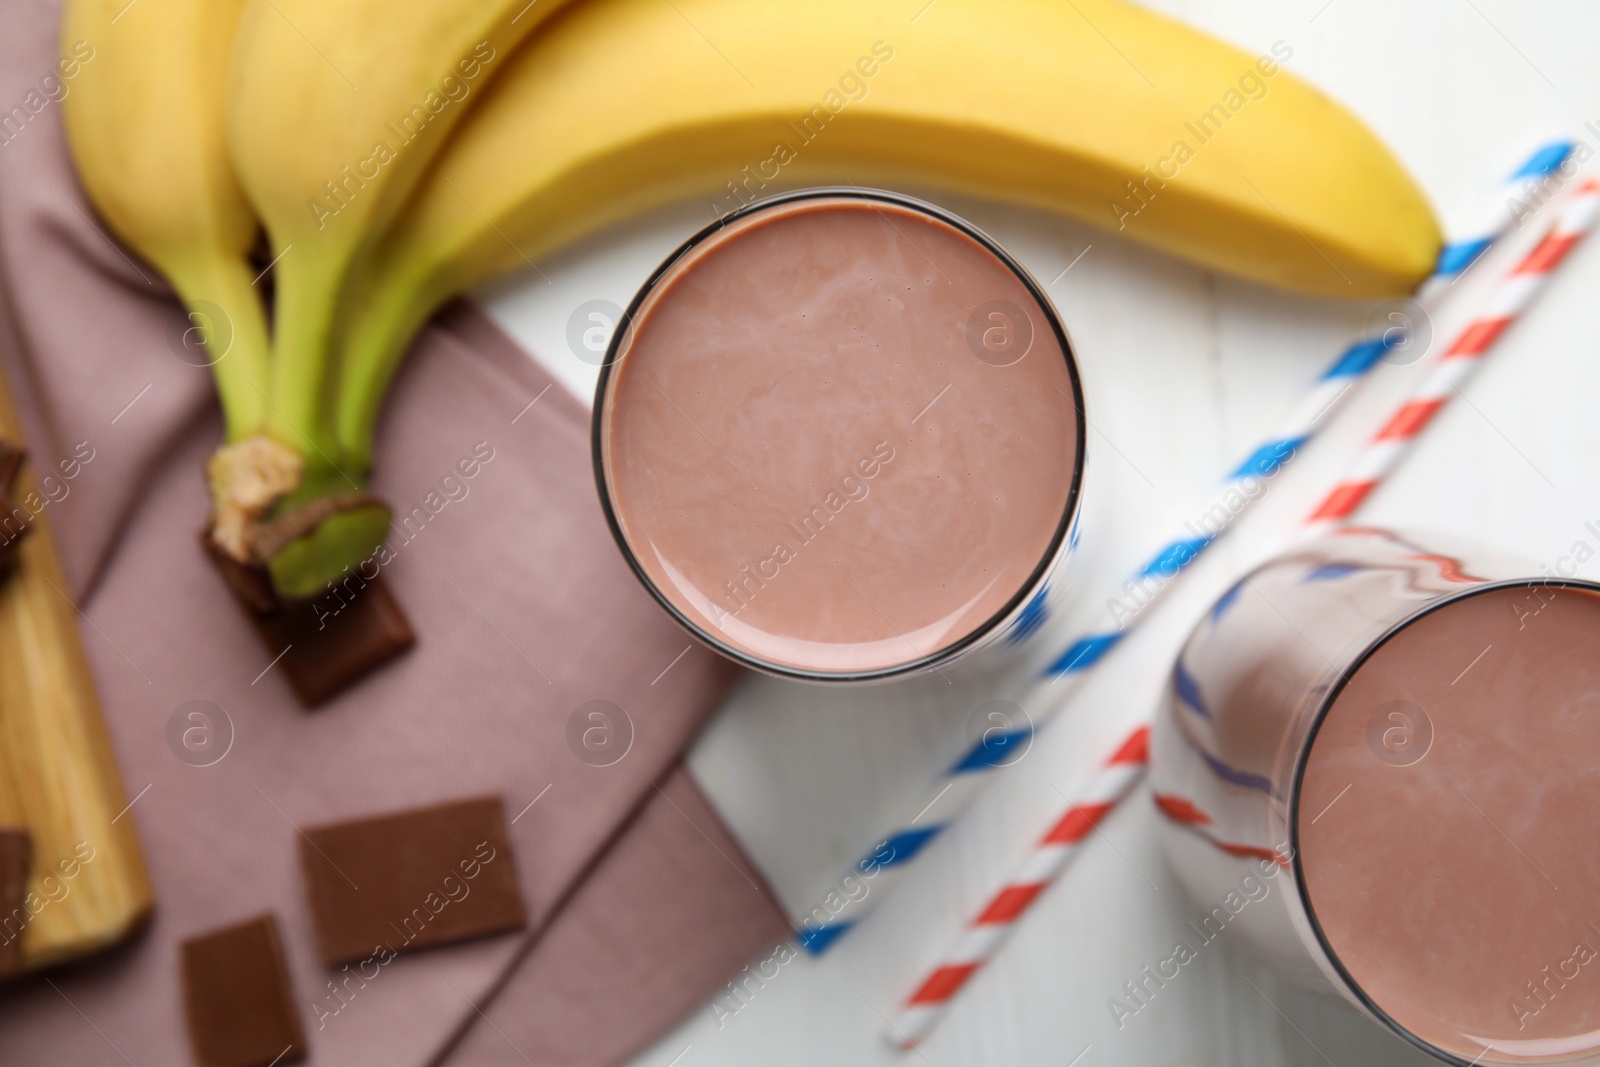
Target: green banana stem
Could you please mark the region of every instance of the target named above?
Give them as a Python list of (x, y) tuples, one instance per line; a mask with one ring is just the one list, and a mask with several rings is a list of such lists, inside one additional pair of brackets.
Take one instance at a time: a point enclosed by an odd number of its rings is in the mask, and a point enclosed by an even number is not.
[[(273, 409), (267, 412), (269, 430), (280, 442), (293, 442), (306, 461), (295, 488), (277, 502), (273, 512), (281, 517), (297, 508), (326, 507), (365, 484), (372, 466), (374, 430), (389, 386), (413, 338), (441, 302), (428, 270), (415, 268), (376, 279), (358, 267), (351, 282), (341, 287), (347, 301), (335, 319), (336, 295), (342, 290), (327, 266), (321, 276), (302, 268), (283, 277), (278, 313), (279, 332), (275, 350), (279, 362), (274, 365)], [(387, 537), (392, 516), (387, 507), (360, 493), (349, 509), (322, 519), (310, 533), (292, 540), (267, 560), (274, 587), (283, 596), (299, 598), (315, 596), (380, 550)]]
[(208, 248), (186, 263), (169, 265), (167, 271), (189, 314), (191, 326), (203, 338), (225, 419), (227, 442), (236, 443), (263, 430), (269, 381), (269, 335), (260, 293), (253, 285), (254, 273), (248, 261), (226, 250)]
[[(259, 546), (260, 523), (311, 513), (318, 516), (312, 527), (275, 549), (265, 562), (275, 589), (281, 596), (298, 599), (318, 596), (381, 548), (388, 534), (389, 509), (363, 492), (367, 465), (353, 469), (340, 447), (334, 421), (334, 392), (339, 383), (333, 356), (339, 299), (350, 256), (325, 249), (305, 249), (299, 257), (293, 247), (285, 249), (278, 263), (275, 330), (263, 419), (264, 437), (245, 444), (254, 450), (214, 466), (223, 486), (242, 484), (246, 490), (264, 484), (271, 490), (266, 512), (244, 510), (239, 543)], [(261, 447), (271, 441), (280, 454)], [(293, 453), (284, 462), (283, 450)]]
[(364, 472), (371, 469), (377, 423), (391, 383), (416, 335), (444, 300), (434, 293), (426, 271), (413, 269), (401, 275), (385, 277), (364, 287), (346, 323), (341, 350), (341, 374), (334, 413), (339, 445), (354, 467)]
[(312, 249), (297, 250), (292, 247), (283, 251), (276, 268), (275, 332), (272, 348), (270, 400), (264, 413), (266, 431), (276, 439), (304, 454), (309, 468), (340, 469), (337, 441), (332, 419), (331, 396), (335, 383), (332, 356), (338, 300), (349, 256), (345, 255), (314, 255)]
[(299, 483), (305, 465), (298, 452), (265, 436), (264, 429), (270, 383), (270, 347), (265, 313), (251, 266), (239, 251), (205, 246), (164, 257), (159, 265), (189, 309), (190, 329), (202, 339), (224, 415), (227, 439), (206, 464), (211, 497), (211, 539), (234, 559), (250, 560), (252, 532), (277, 497)]

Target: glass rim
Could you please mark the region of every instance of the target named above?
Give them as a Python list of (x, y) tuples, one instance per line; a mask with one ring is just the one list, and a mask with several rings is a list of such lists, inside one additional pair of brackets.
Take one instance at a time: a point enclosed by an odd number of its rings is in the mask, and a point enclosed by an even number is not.
[[(1313, 906), (1302, 866), (1299, 825), (1301, 793), (1309, 756), (1325, 720), (1337, 698), (1373, 654), (1397, 634), (1425, 616), (1466, 599), (1504, 589), (1541, 587), (1578, 588), (1600, 595), (1600, 581), (1544, 576), (1490, 580), (1441, 596), (1387, 626), (1343, 668), (1318, 703), (1305, 739), (1296, 755), (1288, 791), (1287, 819), (1290, 867), (1302, 911), (1322, 953), (1350, 992), (1371, 1015), (1406, 1042), (1454, 1067), (1482, 1067), (1492, 1046), (1473, 1061), (1438, 1047), (1408, 1029), (1382, 1008), (1353, 976), (1331, 944)], [(1577, 1059), (1559, 1060), (1501, 1060), (1500, 1063), (1574, 1063)], [(1592, 1057), (1594, 1049), (1575, 1054), (1580, 1057)]]
[[(837, 683), (886, 681), (938, 667), (988, 638), (1027, 602), (1059, 560), (1080, 509), (1086, 464), (1087, 420), (1077, 357), (1053, 304), (1032, 274), (993, 239), (970, 222), (935, 204), (893, 191), (855, 186), (819, 186), (780, 193), (745, 204), (701, 228), (676, 248), (644, 281), (615, 326), (597, 381), (591, 420), (591, 459), (602, 510), (608, 527), (630, 569), (656, 602), (695, 639), (742, 666), (770, 675), (808, 682)], [(1062, 352), (1072, 390), (1071, 402), (1076, 416), (1076, 452), (1066, 502), (1050, 542), (1023, 584), (997, 611), (958, 640), (911, 661), (868, 670), (821, 671), (770, 662), (727, 644), (691, 620), (659, 589), (640, 564), (615, 511), (605, 464), (605, 420), (609, 410), (608, 388), (639, 310), (686, 254), (733, 223), (778, 206), (813, 199), (877, 201), (922, 214), (946, 224), (990, 253), (1017, 278), (1044, 316)]]

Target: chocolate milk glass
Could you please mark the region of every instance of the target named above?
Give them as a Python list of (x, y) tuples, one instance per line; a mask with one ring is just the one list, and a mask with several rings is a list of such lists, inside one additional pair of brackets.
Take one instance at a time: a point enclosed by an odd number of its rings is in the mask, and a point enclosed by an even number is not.
[(1066, 337), (1032, 279), (981, 234), (938, 209), (889, 194), (826, 191), (776, 198), (737, 213), (691, 240), (644, 288), (618, 330), (598, 389), (594, 433), (601, 496), (620, 546), (647, 588), (693, 634), (741, 662), (776, 673), (816, 680), (869, 680), (926, 668), (1026, 630), (1074, 539), (1084, 448), (1081, 389)]
[[(1152, 779), (1173, 864), (1202, 910), (1201, 923), (1310, 987), (1336, 990), (1406, 1039), (1444, 1059), (1463, 1064), (1600, 1063), (1600, 852), (1592, 843), (1600, 811), (1600, 585), (1529, 576), (1535, 568), (1476, 549), (1449, 548), (1438, 538), (1354, 529), (1292, 550), (1253, 572), (1218, 602), (1185, 644), (1152, 745)], [(1247, 873), (1263, 891), (1235, 909), (1229, 894)]]

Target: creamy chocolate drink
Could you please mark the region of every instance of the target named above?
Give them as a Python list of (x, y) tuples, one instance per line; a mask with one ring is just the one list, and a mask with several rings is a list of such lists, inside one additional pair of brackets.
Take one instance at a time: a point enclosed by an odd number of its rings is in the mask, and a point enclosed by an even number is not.
[[(1403, 1038), (1457, 1064), (1600, 1063), (1600, 855), (1592, 841), (1600, 815), (1600, 584), (1536, 576), (1537, 566), (1437, 535), (1351, 528), (1295, 547), (1246, 575), (1211, 607), (1185, 642), (1152, 735), (1150, 776), (1166, 850), (1193, 903), (1185, 963), (1215, 939), (1256, 956), (1299, 985), (1340, 994)], [(1150, 1006), (1120, 998), (1112, 1010), (1121, 1020)]]
[(878, 677), (933, 664), (996, 634), (1023, 611), (1063, 552), (1076, 509), (1083, 447), (1080, 389), (1064, 336), (1033, 284), (1002, 252), (961, 222), (916, 202), (881, 194), (821, 193), (779, 198), (735, 216), (694, 239), (646, 286), (617, 335), (596, 396), (595, 443), (602, 498), (625, 554), (655, 596), (701, 638), (747, 664), (803, 677), (841, 679)]
[[(1299, 860), (1311, 913), (1341, 966), (1373, 1006), (1411, 1034), (1471, 1062), (1486, 1051), (1532, 1059), (1600, 1050), (1600, 797), (1600, 593), (1540, 586), (1493, 589), (1446, 603), (1403, 627), (1366, 658), (1336, 697), (1312, 739), (1300, 789)], [(1394, 758), (1374, 758), (1374, 744)]]

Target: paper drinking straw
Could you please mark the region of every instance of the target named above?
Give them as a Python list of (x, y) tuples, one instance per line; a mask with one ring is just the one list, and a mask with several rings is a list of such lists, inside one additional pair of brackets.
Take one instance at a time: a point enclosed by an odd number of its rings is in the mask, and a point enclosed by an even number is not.
[(1095, 776), (1082, 787), (1071, 804), (1035, 846), (1016, 876), (991, 897), (957, 944), (920, 982), (889, 1029), (890, 1038), (902, 1048), (911, 1049), (929, 1032), (970, 976), (994, 955), (1038, 894), (1061, 874), (1084, 841), (1142, 777), (1147, 765), (1149, 725), (1141, 725), (1122, 741)]
[[(1394, 468), (1451, 395), (1528, 306), (1553, 273), (1600, 218), (1600, 181), (1589, 177), (1578, 186), (1543, 239), (1508, 272), (1487, 298), (1485, 311), (1465, 327), (1437, 359), (1435, 369), (1401, 405), (1352, 464), (1352, 472), (1309, 513), (1298, 537), (1322, 534), (1342, 524)], [(909, 1049), (928, 1034), (966, 981), (994, 954), (1022, 913), (1066, 868), (1071, 845), (1081, 841), (1133, 786), (1144, 764), (1149, 724), (1141, 724), (1104, 770), (1060, 816), (1018, 871), (974, 919), (954, 951), (947, 954), (917, 986), (888, 1032), (895, 1042)], [(1211, 820), (1188, 801), (1162, 797), (1165, 813), (1183, 823), (1205, 825)], [(1254, 850), (1213, 840), (1213, 844), (1231, 854), (1256, 854)], [(1064, 850), (1058, 840), (1071, 835), (1062, 828), (1076, 825), (1084, 827)], [(1119, 755), (1124, 760), (1126, 781), (1113, 777)], [(1136, 767), (1130, 747), (1138, 742)], [(1170, 810), (1175, 803), (1187, 806), (1181, 811)]]
[[(1118, 619), (1118, 628), (1080, 634), (1051, 663), (1044, 680), (1025, 697), (1025, 705), (1038, 719), (1009, 732), (988, 732), (932, 786), (911, 811), (915, 814), (878, 838), (875, 847), (845, 874), (857, 877), (871, 871), (874, 881), (871, 893), (843, 901), (837, 909), (793, 916), (800, 945), (819, 956), (875, 907), (923, 848), (974, 801), (1010, 754), (1028, 743), (1034, 731), (1063, 707), (1084, 677), (1144, 617), (1161, 592), (1229, 526), (1254, 495), (1241, 493), (1239, 487), (1276, 474), (1305, 445), (1353, 385), (1406, 337), (1400, 330), (1387, 328), (1351, 344), (1317, 380), (1279, 428), (1230, 471), (1212, 504), (1202, 512), (1205, 529), (1190, 524), (1127, 579), (1122, 588), (1137, 590), (1134, 607)], [(1444, 247), (1434, 273), (1418, 288), (1418, 303), (1432, 303), (1508, 229), (1514, 217), (1505, 205), (1508, 192), (1555, 173), (1568, 159), (1574, 144), (1563, 140), (1546, 145), (1530, 156), (1484, 204), (1482, 231)]]
[[(1203, 522), (1191, 522), (1124, 582), (1123, 588), (1140, 591), (1115, 630), (1085, 633), (1070, 643), (1047, 670), (1057, 678), (1088, 672), (1129, 632), (1180, 571), (1200, 556), (1260, 494), (1241, 493), (1241, 486), (1276, 474), (1313, 436), (1355, 384), (1391, 350), (1407, 342), (1407, 334), (1403, 329), (1387, 327), (1352, 344), (1316, 381), (1290, 415), (1227, 476), (1220, 490), (1200, 513)], [(1416, 299), (1419, 308), (1436, 304), (1454, 280), (1474, 264), (1511, 225), (1515, 217), (1505, 204), (1506, 189), (1500, 189), (1485, 215), (1485, 229), (1477, 236), (1450, 243), (1441, 252), (1435, 271), (1419, 287)], [(1568, 140), (1541, 147), (1506, 180), (1510, 188), (1552, 173), (1566, 161), (1574, 145)]]
[(1448, 243), (1441, 252), (1431, 282), (1441, 278), (1447, 283), (1462, 274), (1488, 251), (1513, 218), (1505, 198), (1523, 191), (1522, 187), (1531, 182), (1539, 182), (1557, 172), (1566, 162), (1576, 146), (1572, 140), (1557, 140), (1543, 146), (1530, 155), (1520, 168), (1509, 175), (1495, 196), (1482, 198), (1475, 206), (1477, 213), (1472, 222), (1466, 225), (1462, 232), (1480, 235)]
[(1600, 181), (1590, 177), (1582, 182), (1560, 212), (1549, 232), (1498, 284), (1487, 300), (1485, 310), (1464, 328), (1440, 357), (1431, 373), (1383, 425), (1358, 456), (1347, 477), (1337, 484), (1307, 518), (1303, 537), (1316, 536), (1346, 521), (1389, 472), (1476, 367), (1497, 339), (1519, 317), (1558, 266), (1593, 227), (1600, 210)]

